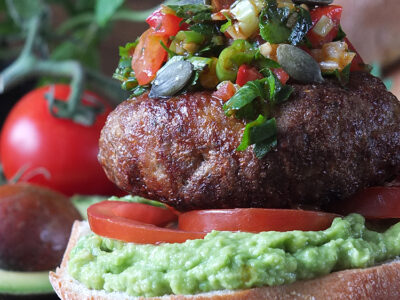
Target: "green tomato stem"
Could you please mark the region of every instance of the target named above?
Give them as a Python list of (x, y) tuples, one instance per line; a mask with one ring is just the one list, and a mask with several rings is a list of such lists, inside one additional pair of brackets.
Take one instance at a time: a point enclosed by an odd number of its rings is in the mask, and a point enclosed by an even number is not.
[(91, 90), (95, 91), (101, 94), (106, 96), (113, 106), (117, 106), (120, 103), (125, 100), (129, 97), (129, 93), (121, 89), (121, 85), (119, 81), (110, 78), (93, 70), (89, 69), (85, 69), (86, 73), (86, 81)]

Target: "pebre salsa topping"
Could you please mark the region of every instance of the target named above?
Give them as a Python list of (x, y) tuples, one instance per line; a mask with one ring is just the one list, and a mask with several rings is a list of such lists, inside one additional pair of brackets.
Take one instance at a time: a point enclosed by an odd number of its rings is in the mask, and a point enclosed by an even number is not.
[(261, 158), (277, 145), (277, 132), (276, 121), (269, 113), (272, 107), (288, 100), (293, 92), (291, 82), (310, 83), (323, 83), (326, 77), (336, 77), (342, 86), (347, 85), (351, 71), (367, 71), (368, 69), (340, 26), (342, 7), (335, 5), (331, 5), (332, 1), (251, 0), (225, 1), (213, 0), (209, 6), (201, 1), (183, 1), (170, 5), (163, 5), (146, 19), (150, 28), (135, 41), (120, 48), (120, 61), (114, 77), (122, 82), (122, 88), (132, 93), (133, 98), (149, 91), (149, 97), (158, 99), (172, 97), (183, 93), (204, 90), (214, 91), (212, 95), (223, 102), (222, 109), (228, 117), (234, 117), (244, 120), (246, 124), (241, 143), (236, 150), (243, 151), (253, 144), (256, 156)]

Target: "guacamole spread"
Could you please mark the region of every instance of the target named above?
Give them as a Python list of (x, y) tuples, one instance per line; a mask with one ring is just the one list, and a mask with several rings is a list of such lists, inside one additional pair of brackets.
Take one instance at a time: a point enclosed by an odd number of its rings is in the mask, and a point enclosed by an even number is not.
[(91, 289), (100, 289), (110, 292), (116, 291), (125, 292), (133, 296), (161, 296), (167, 294), (193, 294), (217, 290), (226, 290), (243, 289), (268, 285), (270, 286), (291, 283), (297, 280), (313, 278), (337, 270), (368, 267), (400, 255), (400, 222), (383, 233), (379, 233), (366, 229), (363, 216), (353, 214), (347, 217), (335, 219), (331, 227), (324, 231), (312, 232), (293, 231), (289, 232), (264, 232), (256, 234), (239, 232), (212, 232), (203, 239), (190, 241), (180, 244), (141, 245), (117, 241), (92, 234), (82, 238), (71, 253), (68, 269), (71, 276)]

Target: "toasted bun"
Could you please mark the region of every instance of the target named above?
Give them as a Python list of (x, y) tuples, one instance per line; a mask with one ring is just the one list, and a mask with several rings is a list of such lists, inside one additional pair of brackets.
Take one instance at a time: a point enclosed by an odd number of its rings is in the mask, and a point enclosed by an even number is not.
[[(179, 300), (187, 300), (191, 299), (200, 300), (235, 300), (290, 299), (381, 299), (400, 299), (400, 260), (396, 260), (379, 266), (365, 269), (357, 269), (338, 272), (312, 280), (298, 282), (283, 286), (255, 288), (247, 290), (233, 291), (222, 291), (192, 295), (170, 295), (161, 297), (147, 298), (146, 299)], [(50, 281), (53, 287), (60, 298), (64, 300), (97, 300), (108, 299), (106, 300), (145, 299), (144, 297), (135, 297), (129, 296), (124, 293), (108, 293), (104, 291), (90, 290), (67, 274), (67, 264), (70, 252), (81, 236), (88, 234), (90, 230), (87, 222), (80, 222), (76, 221), (73, 228), (70, 240), (61, 265), (55, 272), (50, 272)]]

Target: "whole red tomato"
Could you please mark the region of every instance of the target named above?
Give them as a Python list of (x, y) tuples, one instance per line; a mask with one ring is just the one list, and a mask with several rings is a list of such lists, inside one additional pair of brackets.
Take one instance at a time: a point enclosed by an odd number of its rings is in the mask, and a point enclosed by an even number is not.
[[(52, 188), (67, 195), (78, 194), (88, 194), (111, 195), (118, 191), (114, 184), (109, 181), (97, 160), (98, 142), (101, 130), (111, 109), (109, 105), (96, 94), (89, 92), (83, 94), (83, 104), (86, 105), (98, 101), (104, 105), (104, 111), (98, 115), (94, 124), (90, 126), (81, 125), (70, 120), (56, 118), (50, 113), (45, 95), (50, 91), (50, 85), (32, 91), (25, 95), (14, 107), (8, 115), (1, 133), (0, 142), (0, 158), (6, 178), (9, 179), (16, 175), (18, 171), (24, 170), (21, 180)], [(59, 100), (66, 100), (70, 93), (70, 86), (57, 84), (54, 86), (54, 97)]]

